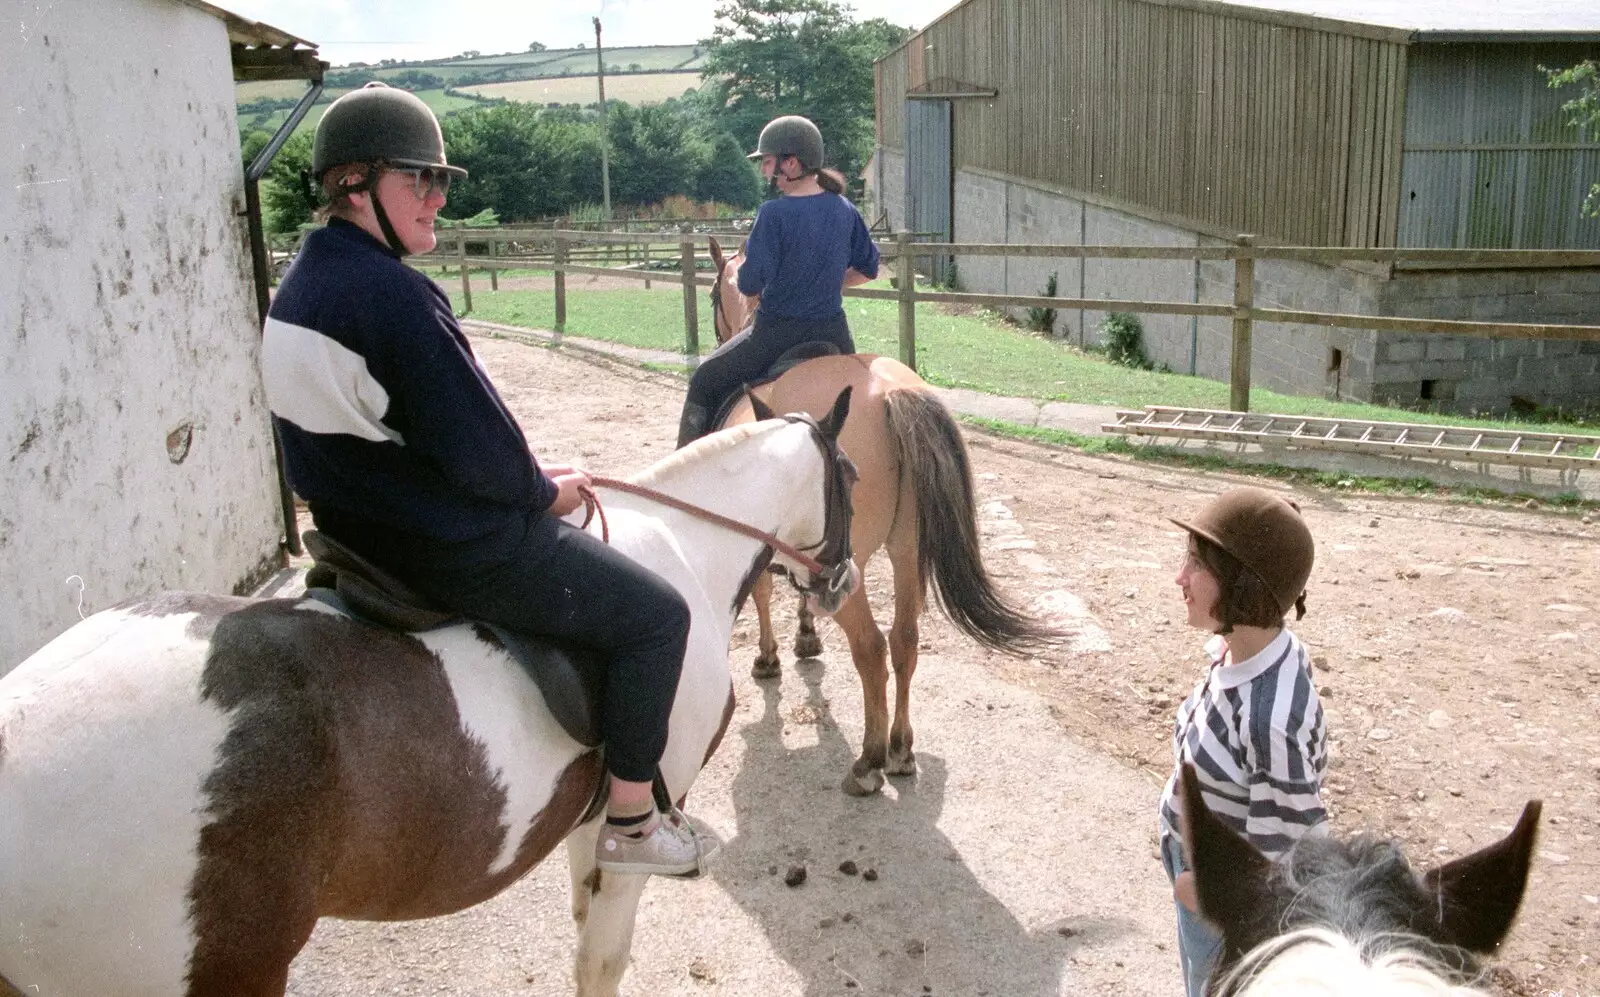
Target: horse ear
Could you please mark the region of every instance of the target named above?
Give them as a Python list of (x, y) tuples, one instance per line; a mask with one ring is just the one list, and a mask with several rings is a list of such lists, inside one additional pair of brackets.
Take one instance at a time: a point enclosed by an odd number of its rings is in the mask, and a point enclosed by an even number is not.
[(831, 440), (836, 440), (844, 425), (848, 415), (853, 386), (847, 385), (841, 390), (834, 403), (830, 412), (819, 424), (819, 429)]
[(1210, 812), (1203, 799), (1200, 782), (1192, 764), (1181, 766), (1180, 782), (1182, 839), (1188, 865), (1193, 872), (1200, 914), (1221, 929), (1226, 940), (1248, 951), (1261, 927), (1258, 923), (1264, 912), (1273, 910), (1268, 882), (1271, 863), (1257, 848)]
[(755, 394), (748, 384), (743, 387), (745, 395), (750, 402), (756, 421), (762, 421), (777, 418), (771, 407)]
[(1493, 953), (1510, 929), (1524, 893), (1543, 802), (1533, 800), (1526, 805), (1517, 825), (1506, 839), (1425, 873), (1423, 880), (1425, 890), (1437, 899), (1439, 940), (1482, 954)]
[(724, 268), (725, 264), (725, 260), (722, 249), (718, 240), (713, 236), (708, 236), (709, 253), (714, 265), (716, 274), (720, 274)]

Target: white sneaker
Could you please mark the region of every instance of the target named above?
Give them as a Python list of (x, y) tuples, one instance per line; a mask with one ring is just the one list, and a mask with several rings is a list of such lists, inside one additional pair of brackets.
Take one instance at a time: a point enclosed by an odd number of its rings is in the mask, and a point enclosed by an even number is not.
[(694, 878), (704, 873), (710, 860), (720, 849), (720, 841), (707, 825), (674, 808), (669, 813), (661, 815), (651, 833), (637, 837), (618, 830), (609, 824), (604, 825), (597, 841), (596, 852), (597, 865), (603, 871), (626, 874), (650, 874)]

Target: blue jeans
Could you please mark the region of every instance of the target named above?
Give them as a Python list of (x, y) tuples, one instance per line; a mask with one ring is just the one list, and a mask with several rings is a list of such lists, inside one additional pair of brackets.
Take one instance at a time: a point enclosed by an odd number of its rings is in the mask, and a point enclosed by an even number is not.
[[(1187, 997), (1204, 997), (1211, 974), (1221, 953), (1223, 939), (1220, 933), (1199, 915), (1189, 910), (1175, 899), (1180, 963), (1183, 970)], [(1178, 873), (1184, 870), (1181, 842), (1174, 838), (1169, 840), (1162, 850), (1163, 865), (1170, 881), (1174, 882)]]

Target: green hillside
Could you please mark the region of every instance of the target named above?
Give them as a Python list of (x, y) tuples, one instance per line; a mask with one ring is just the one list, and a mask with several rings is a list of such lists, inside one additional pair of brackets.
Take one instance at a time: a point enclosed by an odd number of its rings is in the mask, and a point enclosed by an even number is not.
[[(479, 105), (477, 101), (447, 93), (442, 89), (413, 91), (420, 98), (441, 117)], [(288, 116), (292, 108), (281, 108), (268, 113), (250, 114), (240, 113), (239, 127), (242, 134), (255, 130), (275, 131)], [(310, 110), (297, 130), (314, 129), (324, 112), (334, 99), (348, 91), (331, 89), (325, 90), (321, 98)], [(304, 93), (304, 84), (299, 92)]]
[[(461, 93), (539, 103), (594, 103), (595, 50), (579, 48), (366, 66), (354, 65), (329, 69), (324, 93), (300, 127), (314, 127), (326, 106), (343, 93), (373, 78), (387, 81), (416, 93), (441, 117), (479, 105), (469, 97), (445, 91), (460, 87)], [(706, 57), (696, 44), (605, 48), (608, 98), (635, 104), (656, 104), (699, 86), (698, 72)], [(275, 131), (307, 88), (300, 81), (248, 82), (235, 86), (241, 135), (254, 130)]]

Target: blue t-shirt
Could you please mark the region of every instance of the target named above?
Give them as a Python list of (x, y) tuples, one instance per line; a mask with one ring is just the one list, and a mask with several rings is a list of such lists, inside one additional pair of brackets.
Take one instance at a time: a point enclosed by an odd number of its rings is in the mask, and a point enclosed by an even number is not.
[(447, 296), (431, 280), (402, 263), (388, 248), (358, 227), (337, 218), (307, 236), (271, 304), (262, 345), (264, 387), (281, 436), (288, 482), (307, 502), (319, 529), (381, 561), (373, 547), (416, 537), (452, 541), (480, 539), (545, 510), (557, 491), (529, 452), (524, 435), (494, 389), (453, 316)]
[(745, 259), (739, 270), (739, 290), (746, 295), (761, 294), (760, 312), (777, 318), (830, 319), (842, 312), (842, 281), (848, 267), (872, 279), (877, 276), (879, 255), (863, 220), (855, 206), (839, 194), (825, 193), (806, 196), (784, 196), (762, 204), (744, 248)]

